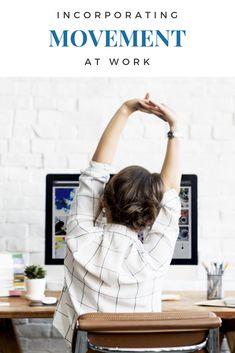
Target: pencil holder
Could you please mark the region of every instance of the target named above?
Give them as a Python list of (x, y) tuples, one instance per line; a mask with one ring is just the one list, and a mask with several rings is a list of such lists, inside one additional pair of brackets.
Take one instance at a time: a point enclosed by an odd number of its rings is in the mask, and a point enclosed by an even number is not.
[(207, 277), (207, 298), (208, 300), (215, 299), (219, 299), (223, 298), (222, 278), (224, 276), (221, 274), (209, 274), (208, 272)]

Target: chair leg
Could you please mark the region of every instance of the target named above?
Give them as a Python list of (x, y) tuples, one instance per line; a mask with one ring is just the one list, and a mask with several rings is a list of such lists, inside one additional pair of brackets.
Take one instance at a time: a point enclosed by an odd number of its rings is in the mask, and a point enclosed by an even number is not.
[(209, 332), (208, 345), (207, 347), (208, 353), (218, 353), (220, 352), (219, 335), (219, 329), (217, 328), (213, 329), (210, 329)]
[(87, 332), (80, 331), (78, 330), (77, 332), (76, 345), (74, 353), (87, 353), (88, 348), (87, 333)]

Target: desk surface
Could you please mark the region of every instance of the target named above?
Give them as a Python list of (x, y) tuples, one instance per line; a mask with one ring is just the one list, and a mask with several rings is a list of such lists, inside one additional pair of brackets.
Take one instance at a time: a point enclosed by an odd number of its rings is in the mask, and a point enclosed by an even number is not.
[[(180, 300), (176, 301), (163, 301), (162, 306), (162, 311), (173, 311), (171, 312), (178, 311), (209, 311), (213, 312), (220, 317), (224, 319), (235, 319), (235, 308), (222, 307), (202, 306), (195, 305), (196, 302), (206, 301), (206, 293), (202, 292), (194, 291), (195, 292), (187, 291), (182, 292), (177, 292), (180, 296)], [(235, 291), (230, 291), (225, 293), (226, 297), (235, 297)]]
[[(212, 311), (222, 318), (226, 319), (230, 319), (235, 318), (235, 308), (217, 307), (196, 306), (195, 303), (197, 302), (206, 300), (205, 293), (203, 292), (188, 292), (177, 292), (180, 296), (181, 299), (177, 301), (164, 301), (162, 305), (162, 310), (165, 311)], [(0, 298), (0, 303), (9, 303), (9, 306), (0, 306), (0, 318), (52, 318), (55, 310), (55, 306), (43, 306), (33, 307), (29, 306), (29, 300), (21, 297), (13, 297), (11, 298)], [(59, 297), (60, 292), (47, 292), (46, 295)], [(231, 292), (227, 292), (225, 296), (230, 296), (235, 297), (235, 291)]]
[[(0, 298), (0, 303), (9, 303), (9, 306), (0, 306), (0, 318), (52, 318), (54, 314), (55, 309), (55, 305), (52, 306), (46, 305), (34, 307), (35, 306), (29, 306), (30, 301), (27, 299), (23, 297), (9, 297), (7, 298)], [(49, 291), (47, 293), (46, 291), (46, 296), (53, 296), (58, 298), (61, 292)]]

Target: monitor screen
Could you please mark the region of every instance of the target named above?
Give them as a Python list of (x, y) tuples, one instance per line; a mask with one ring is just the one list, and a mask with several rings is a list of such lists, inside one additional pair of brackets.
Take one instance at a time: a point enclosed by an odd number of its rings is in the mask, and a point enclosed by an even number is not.
[[(77, 188), (79, 184), (79, 174), (48, 174), (46, 177), (46, 208), (45, 261), (46, 264), (63, 264), (63, 260), (65, 256), (66, 248), (66, 244), (67, 222), (72, 202)], [(197, 264), (197, 175), (182, 175), (180, 194), (181, 204), (181, 216), (179, 220), (179, 233), (174, 252), (174, 255), (171, 264)]]

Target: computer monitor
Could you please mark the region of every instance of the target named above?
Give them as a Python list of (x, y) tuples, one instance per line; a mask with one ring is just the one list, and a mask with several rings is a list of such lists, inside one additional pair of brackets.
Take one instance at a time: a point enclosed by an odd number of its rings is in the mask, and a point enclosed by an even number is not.
[[(63, 264), (63, 260), (66, 252), (66, 236), (67, 228), (66, 226), (72, 201), (79, 183), (79, 174), (48, 174), (46, 177), (46, 211), (45, 244), (45, 264)], [(175, 265), (182, 264), (189, 264), (196, 265), (198, 260), (197, 257), (197, 175), (182, 175), (180, 195), (181, 203), (181, 216), (179, 220), (179, 235), (176, 244), (173, 258), (171, 264)]]

